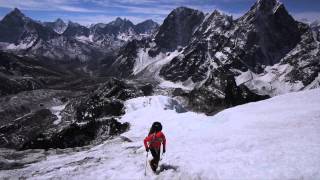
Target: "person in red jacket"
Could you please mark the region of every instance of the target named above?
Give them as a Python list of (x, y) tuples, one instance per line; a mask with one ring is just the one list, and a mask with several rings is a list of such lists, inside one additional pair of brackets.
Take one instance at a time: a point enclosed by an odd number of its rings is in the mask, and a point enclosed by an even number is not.
[(144, 140), (144, 145), (146, 149), (147, 153), (150, 150), (153, 157), (154, 158), (150, 161), (150, 165), (153, 171), (155, 172), (158, 166), (158, 164), (160, 160), (160, 153), (161, 143), (163, 146), (163, 153), (167, 152), (166, 151), (166, 140), (165, 135), (161, 132), (162, 130), (162, 126), (160, 122), (154, 122), (151, 127), (148, 135)]

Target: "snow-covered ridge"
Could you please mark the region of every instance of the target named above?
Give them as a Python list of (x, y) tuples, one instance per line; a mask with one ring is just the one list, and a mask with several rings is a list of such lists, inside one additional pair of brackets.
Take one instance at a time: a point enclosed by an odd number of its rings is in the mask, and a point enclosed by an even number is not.
[[(226, 180), (239, 178), (244, 179), (320, 179), (320, 160), (316, 157), (320, 157), (320, 89), (305, 91), (278, 96), (264, 101), (239, 106), (225, 110), (213, 117), (191, 112), (181, 113), (177, 112), (172, 104), (173, 100), (168, 97), (162, 96), (140, 97), (126, 101), (126, 113), (120, 121), (131, 123), (130, 130), (120, 137), (83, 151), (64, 154), (57, 154), (53, 151), (49, 151), (47, 157), (41, 161), (16, 170), (0, 170), (0, 176), (4, 178), (13, 178), (24, 177), (30, 179), (46, 179), (50, 178), (65, 179), (219, 179)], [(155, 121), (160, 121), (163, 125), (163, 131), (167, 138), (167, 151), (160, 164), (170, 168), (155, 176), (148, 167), (146, 176), (144, 176), (144, 168), (146, 155), (143, 145), (143, 139), (148, 132), (150, 125)]]

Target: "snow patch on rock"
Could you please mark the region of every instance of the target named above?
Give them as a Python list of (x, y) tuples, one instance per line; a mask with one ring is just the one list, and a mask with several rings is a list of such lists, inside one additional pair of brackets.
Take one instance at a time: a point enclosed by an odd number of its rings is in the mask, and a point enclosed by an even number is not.
[(63, 104), (63, 105), (54, 106), (50, 108), (51, 112), (55, 115), (56, 115), (58, 119), (53, 122), (56, 126), (58, 124), (61, 123), (62, 118), (61, 113), (62, 110), (64, 110), (67, 104)]
[(148, 73), (151, 73), (155, 75), (155, 78), (159, 78), (159, 72), (162, 66), (170, 62), (172, 59), (180, 54), (177, 50), (173, 52), (164, 53), (160, 53), (156, 56), (154, 57), (150, 57), (148, 53), (148, 50), (149, 52), (150, 48), (145, 48), (147, 49), (140, 48), (138, 51), (133, 70), (133, 75), (136, 75), (141, 72), (147, 69)]

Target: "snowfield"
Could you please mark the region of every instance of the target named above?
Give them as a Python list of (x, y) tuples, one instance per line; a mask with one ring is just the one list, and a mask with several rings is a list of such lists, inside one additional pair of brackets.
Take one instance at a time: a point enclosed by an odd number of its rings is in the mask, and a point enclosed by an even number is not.
[[(174, 100), (168, 97), (163, 96), (141, 97), (126, 101), (126, 113), (120, 121), (125, 122), (130, 122), (131, 126), (129, 131), (112, 140), (106, 141), (102, 144), (79, 152), (73, 152), (58, 154), (51, 152), (45, 160), (26, 166), (21, 169), (0, 171), (0, 178), (14, 178), (23, 177), (33, 179), (45, 179), (49, 178), (58, 179), (219, 179), (223, 180), (254, 179), (261, 180), (282, 179), (320, 179), (320, 89), (316, 89), (273, 97), (267, 100), (235, 107), (223, 111), (214, 116), (208, 116), (191, 112), (183, 112), (183, 108)], [(149, 167), (147, 171), (147, 176), (144, 176), (144, 169), (146, 154), (143, 145), (143, 139), (147, 135), (149, 128), (154, 121), (160, 121), (163, 125), (163, 131), (167, 138), (167, 152), (160, 163), (169, 168), (158, 175), (153, 174)]]

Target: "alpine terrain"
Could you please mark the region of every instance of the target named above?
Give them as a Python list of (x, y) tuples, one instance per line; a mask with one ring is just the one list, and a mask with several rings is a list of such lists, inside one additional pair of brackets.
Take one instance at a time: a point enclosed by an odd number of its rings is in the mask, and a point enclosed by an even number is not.
[[(257, 0), (246, 13), (237, 18), (215, 9), (209, 13), (183, 6), (174, 8), (160, 24), (150, 19), (135, 24), (128, 19), (119, 17), (110, 22), (95, 23), (87, 26), (59, 17), (53, 22), (39, 21), (25, 15), (24, 9), (15, 8), (0, 20), (0, 179), (220, 179), (224, 180), (245, 179), (320, 179), (320, 51), (320, 22), (304, 23), (294, 18), (280, 0)], [(147, 141), (147, 137), (156, 137), (160, 131), (162, 140), (157, 139), (160, 150), (152, 146), (153, 140)], [(153, 128), (155, 121), (158, 129)]]

